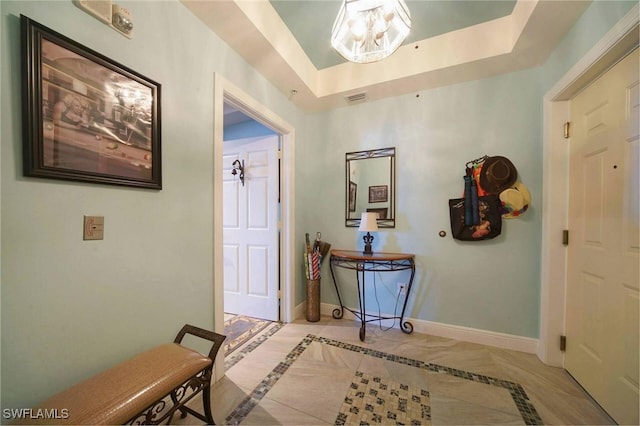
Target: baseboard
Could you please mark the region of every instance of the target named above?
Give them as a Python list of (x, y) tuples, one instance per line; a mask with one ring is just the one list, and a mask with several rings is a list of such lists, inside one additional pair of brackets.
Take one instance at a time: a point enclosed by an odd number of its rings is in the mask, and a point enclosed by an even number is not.
[[(460, 326), (409, 318), (404, 319), (412, 323), (415, 332), (479, 344), (528, 353), (535, 354), (537, 350), (538, 339), (519, 336)], [(322, 303), (321, 306), (321, 314), (331, 316), (334, 309), (340, 306)], [(343, 320), (349, 320), (356, 321), (357, 319), (351, 312), (344, 310)], [(388, 327), (392, 325), (393, 320), (386, 320), (382, 322), (383, 327)], [(399, 328), (399, 323), (397, 320), (394, 328)]]
[(306, 301), (303, 301), (303, 302), (299, 304), (294, 307), (293, 316), (292, 320), (302, 319), (306, 318)]

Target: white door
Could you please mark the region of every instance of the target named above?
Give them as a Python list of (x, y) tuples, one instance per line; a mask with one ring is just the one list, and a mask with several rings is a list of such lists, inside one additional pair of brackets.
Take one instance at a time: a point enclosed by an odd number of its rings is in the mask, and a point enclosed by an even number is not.
[(639, 400), (638, 384), (639, 380), (639, 277), (640, 271), (639, 184), (640, 148), (638, 136), (639, 96), (639, 58), (637, 49), (571, 101), (569, 226), (570, 234), (568, 252), (566, 320), (567, 345), (564, 366), (619, 424), (638, 424)]
[[(277, 321), (279, 316), (278, 287), (279, 274), (278, 191), (279, 184), (278, 167), (278, 135), (252, 138), (229, 142), (225, 142), (223, 160), (223, 217), (224, 307), (226, 312)], [(232, 175), (233, 163), (237, 160), (244, 163), (244, 186), (240, 180), (240, 172)]]

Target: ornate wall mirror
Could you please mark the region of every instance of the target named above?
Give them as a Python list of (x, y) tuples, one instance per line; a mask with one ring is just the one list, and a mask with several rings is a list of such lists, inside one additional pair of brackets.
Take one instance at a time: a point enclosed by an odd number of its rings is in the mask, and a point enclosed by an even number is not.
[(377, 220), (378, 228), (395, 228), (395, 148), (379, 149), (346, 153), (346, 193), (345, 226), (350, 227), (358, 227), (363, 212), (376, 212), (380, 215)]

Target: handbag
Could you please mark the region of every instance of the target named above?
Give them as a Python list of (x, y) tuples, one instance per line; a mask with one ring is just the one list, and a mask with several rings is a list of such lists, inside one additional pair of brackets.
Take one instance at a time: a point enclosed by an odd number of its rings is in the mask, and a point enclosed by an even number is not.
[(475, 241), (491, 239), (501, 234), (502, 225), (501, 206), (501, 202), (498, 195), (487, 195), (478, 197), (478, 206), (479, 224), (465, 225), (465, 198), (449, 199), (451, 230), (453, 238), (464, 241)]

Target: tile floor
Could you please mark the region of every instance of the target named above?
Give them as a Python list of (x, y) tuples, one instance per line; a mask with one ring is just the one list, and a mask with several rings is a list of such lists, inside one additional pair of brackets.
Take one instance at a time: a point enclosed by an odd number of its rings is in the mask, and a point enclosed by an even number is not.
[[(358, 335), (359, 325), (352, 321), (323, 317), (320, 322), (310, 323), (302, 320), (286, 325), (276, 324), (233, 353), (225, 362), (227, 370), (224, 378), (212, 386), (213, 417), (218, 424), (272, 425), (431, 424), (615, 424), (562, 369), (545, 366), (533, 355), (416, 333), (408, 335), (396, 329), (382, 331), (376, 323), (368, 323), (365, 342), (360, 341)], [(184, 424), (194, 423), (193, 416), (174, 422)]]

